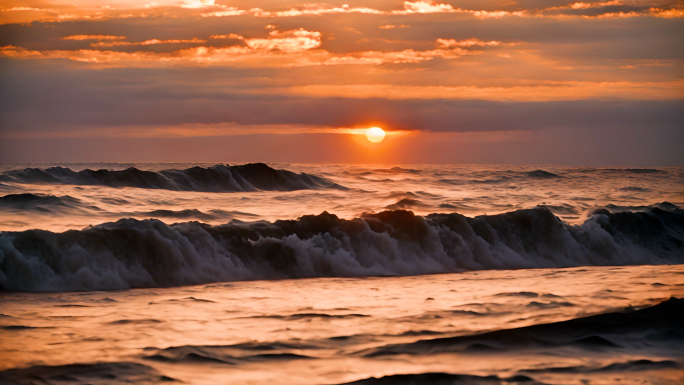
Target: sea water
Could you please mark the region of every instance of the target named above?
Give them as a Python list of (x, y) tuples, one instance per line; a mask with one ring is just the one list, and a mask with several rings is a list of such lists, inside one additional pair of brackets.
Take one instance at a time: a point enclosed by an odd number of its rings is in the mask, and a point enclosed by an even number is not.
[(684, 169), (656, 169), (421, 165), (394, 167), (338, 165), (82, 164), (4, 164), (0, 171), (0, 371), (1, 383), (165, 383), (177, 380), (192, 384), (243, 383), (329, 384), (356, 383), (595, 384), (632, 383), (678, 384), (684, 376), (684, 277)]

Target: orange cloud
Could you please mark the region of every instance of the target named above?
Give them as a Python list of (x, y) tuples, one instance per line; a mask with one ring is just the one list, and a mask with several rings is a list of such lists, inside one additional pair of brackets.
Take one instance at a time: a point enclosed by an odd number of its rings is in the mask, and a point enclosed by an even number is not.
[(504, 101), (530, 102), (599, 99), (663, 100), (667, 99), (676, 100), (684, 98), (684, 80), (664, 82), (588, 82), (566, 81), (548, 81), (529, 86), (489, 87), (461, 86), (410, 86), (379, 84), (339, 85), (316, 85), (296, 86), (289, 88), (289, 92), (296, 95), (318, 97), (373, 98), (381, 98), (398, 100), (405, 99), (439, 99)]
[(401, 25), (396, 25), (389, 24), (385, 25), (382, 25), (377, 28), (382, 29), (388, 29), (403, 28), (407, 28), (410, 26), (408, 25), (403, 24)]
[(213, 6), (215, 2), (214, 0), (186, 0), (182, 6), (181, 4), (181, 7), (186, 8), (200, 8), (209, 6)]
[[(216, 11), (212, 12), (202, 13), (201, 16), (206, 17), (226, 17), (244, 15), (249, 13), (250, 11), (244, 10), (234, 7), (225, 7), (220, 11)], [(251, 11), (260, 11), (259, 8)]]
[(446, 4), (440, 4), (433, 1), (404, 1), (404, 7), (407, 13), (430, 13), (453, 12), (457, 12), (458, 10), (453, 8), (453, 6)]
[(166, 40), (152, 39), (140, 42), (125, 42), (121, 41), (103, 42), (93, 43), (89, 45), (94, 48), (101, 47), (126, 46), (140, 46), (162, 44), (169, 44), (192, 43), (206, 43), (206, 40), (196, 38), (191, 39), (176, 39)]
[[(212, 47), (202, 46), (168, 52), (120, 52), (91, 49), (73, 50), (29, 50), (14, 46), (0, 47), (0, 56), (21, 59), (50, 58), (64, 58), (76, 61), (113, 66), (142, 67), (161, 66), (170, 63), (180, 63), (188, 65), (217, 65), (225, 63), (241, 63), (258, 67), (294, 67), (318, 65), (379, 65), (389, 63), (416, 63), (437, 58), (452, 59), (468, 55), (478, 55), (480, 51), (471, 51), (461, 48), (476, 45), (495, 45), (499, 42), (485, 42), (475, 39), (460, 41), (441, 39), (435, 42), (437, 48), (432, 50), (372, 51), (355, 52), (340, 54), (318, 49), (321, 44), (322, 33), (316, 31), (301, 29), (285, 31), (271, 30), (266, 38), (246, 38), (238, 34), (220, 35), (212, 35), (212, 39), (233, 39), (242, 40), (246, 46)], [(186, 40), (163, 40), (153, 39), (141, 42), (102, 41), (90, 45), (94, 48), (121, 46), (139, 46), (169, 43), (203, 43), (207, 41), (195, 38)], [(108, 35), (75, 35), (74, 40), (84, 37), (99, 37)]]
[(211, 35), (210, 38), (213, 39), (232, 39), (243, 40), (244, 38), (243, 36), (235, 34), (229, 34), (227, 35)]
[(70, 35), (72, 36), (67, 36), (62, 38), (62, 39), (67, 40), (79, 40), (77, 41), (86, 40), (119, 40), (127, 38), (124, 36), (102, 35)]
[[(569, 8), (574, 9), (583, 9), (599, 7), (610, 6), (622, 5), (621, 1), (613, 0), (612, 1), (597, 3), (592, 3), (576, 2), (569, 5)], [(566, 7), (557, 7), (560, 8), (568, 8)]]
[(27, 12), (25, 11), (34, 12), (56, 12), (56, 9), (46, 8), (22, 7), (11, 7), (13, 8), (2, 9), (3, 12), (13, 12), (22, 11)]
[(666, 18), (680, 18), (684, 17), (684, 9), (674, 9), (676, 8), (670, 9), (650, 8), (649, 11), (651, 16)]
[(249, 48), (256, 50), (279, 50), (286, 53), (296, 53), (321, 46), (321, 33), (314, 31), (308, 31), (301, 28), (299, 29), (282, 32), (275, 30), (271, 31), (268, 38), (258, 38), (242, 39)]
[(280, 18), (306, 16), (320, 16), (330, 14), (345, 14), (406, 15), (416, 15), (436, 13), (446, 13), (466, 15), (481, 19), (513, 17), (576, 18), (618, 18), (643, 16), (650, 17), (677, 18), (684, 17), (684, 11), (680, 4), (668, 9), (654, 7), (649, 10), (629, 12), (610, 12), (597, 15), (587, 15), (558, 13), (548, 14), (547, 11), (577, 10), (622, 5), (620, 1), (592, 2), (575, 2), (564, 6), (514, 11), (465, 9), (457, 8), (451, 5), (430, 0), (404, 1), (403, 9), (386, 11), (367, 7), (354, 7), (347, 5), (333, 7), (323, 4), (306, 4), (284, 11), (272, 11), (259, 8), (243, 9), (233, 6), (218, 4), (213, 0), (160, 0), (142, 5), (138, 2), (124, 0), (113, 2), (90, 2), (86, 5), (77, 6), (57, 3), (53, 0), (48, 2), (44, 8), (19, 6), (0, 9), (0, 24), (13, 23), (26, 23), (35, 21), (98, 20), (117, 18), (198, 16), (205, 17), (228, 17), (249, 15), (255, 17)]
[(478, 18), (499, 18), (507, 16), (525, 16), (524, 12), (517, 11), (513, 12), (505, 11), (466, 10), (459, 8), (455, 8), (449, 4), (443, 4), (432, 1), (427, 1), (422, 0), (418, 1), (404, 1), (404, 11), (393, 11), (392, 14), (410, 14), (441, 13), (459, 13), (470, 14)]
[[(439, 47), (448, 48), (461, 47), (484, 46), (496, 46), (505, 44), (499, 41), (484, 41), (474, 38), (464, 40), (446, 39), (437, 39), (436, 43)], [(511, 42), (507, 45), (513, 45)]]
[(338, 65), (355, 64), (378, 65), (389, 63), (397, 64), (402, 63), (416, 63), (431, 60), (436, 57), (451, 59), (467, 55), (474, 55), (480, 52), (469, 51), (458, 48), (452, 49), (439, 49), (420, 51), (409, 49), (401, 51), (393, 51), (389, 52), (377, 51), (368, 51), (348, 54), (341, 56), (334, 56), (322, 62), (323, 65)]
[[(67, 138), (91, 137), (148, 138), (176, 138), (234, 136), (264, 134), (275, 135), (323, 134), (361, 135), (365, 137), (367, 128), (333, 127), (296, 124), (271, 124), (241, 125), (234, 122), (208, 124), (196, 123), (154, 126), (142, 125), (135, 125), (111, 127), (94, 127), (74, 128), (68, 131), (36, 131), (26, 132), (22, 131), (0, 132), (0, 138)], [(384, 131), (388, 137), (398, 137), (418, 133), (418, 130), (388, 130)]]

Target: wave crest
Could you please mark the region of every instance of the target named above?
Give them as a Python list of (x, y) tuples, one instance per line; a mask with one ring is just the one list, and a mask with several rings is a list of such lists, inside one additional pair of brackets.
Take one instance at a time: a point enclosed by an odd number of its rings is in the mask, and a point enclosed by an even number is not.
[(30, 168), (5, 172), (0, 177), (0, 182), (86, 185), (101, 185), (111, 187), (127, 187), (184, 191), (213, 192), (238, 192), (263, 190), (272, 191), (290, 191), (321, 188), (334, 188), (343, 189), (343, 187), (324, 178), (303, 173), (298, 174), (287, 170), (276, 170), (262, 163), (255, 163), (236, 166), (218, 165), (206, 168), (197, 166), (182, 170), (171, 169), (157, 172), (141, 170), (133, 167), (123, 170), (96, 170), (86, 169), (78, 172), (62, 167), (51, 167), (46, 169)]
[(590, 265), (665, 264), (684, 262), (684, 211), (676, 207), (666, 210), (656, 207), (640, 212), (612, 213), (606, 210), (598, 211), (582, 225), (567, 225), (544, 206), (497, 215), (469, 218), (459, 214), (437, 214), (421, 217), (405, 210), (387, 211), (346, 220), (328, 213), (304, 216), (296, 220), (245, 223), (236, 221), (220, 226), (191, 222), (169, 225), (157, 220), (122, 219), (116, 222), (60, 233), (38, 230), (0, 233), (0, 285), (7, 290), (32, 291), (66, 291), (124, 289), (136, 287), (163, 287), (237, 280), (340, 276), (408, 275), (455, 272), (470, 270), (563, 267)]

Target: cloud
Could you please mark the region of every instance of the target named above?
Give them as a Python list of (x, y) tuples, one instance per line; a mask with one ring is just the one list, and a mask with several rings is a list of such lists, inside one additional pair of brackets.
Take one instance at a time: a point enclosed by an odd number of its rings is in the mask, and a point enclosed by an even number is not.
[(86, 40), (121, 40), (126, 38), (126, 36), (103, 35), (69, 35), (71, 36), (62, 37), (62, 39), (67, 40), (75, 40), (79, 41)]
[(489, 87), (463, 86), (411, 86), (376, 84), (346, 85), (319, 85), (295, 86), (288, 89), (290, 94), (312, 97), (377, 98), (382, 98), (394, 100), (413, 100), (417, 99), (428, 100), (440, 99), (463, 100), (483, 100), (507, 102), (528, 102), (561, 101), (594, 99), (607, 100), (679, 100), (684, 96), (684, 80), (668, 82), (593, 82), (549, 81), (529, 86)]
[(221, 10), (212, 12), (202, 13), (201, 16), (206, 17), (227, 17), (244, 15), (250, 13), (250, 11), (241, 9), (234, 7), (226, 7)]
[(652, 16), (664, 18), (684, 18), (684, 9), (680, 8), (663, 9), (659, 8), (650, 8), (648, 13)]
[(180, 7), (187, 8), (200, 8), (204, 7), (213, 6), (215, 2), (214, 0), (185, 0), (182, 6)]
[(377, 27), (380, 29), (388, 29), (403, 28), (407, 28), (411, 26), (404, 24), (399, 25), (387, 24), (385, 25), (381, 25)]
[[(439, 47), (448, 48), (461, 47), (484, 46), (497, 46), (505, 44), (499, 41), (483, 41), (476, 38), (469, 39), (462, 40), (448, 39), (437, 39), (436, 42)], [(509, 45), (514, 43), (508, 43)]]
[[(475, 46), (494, 46), (502, 43), (492, 41), (486, 42), (475, 39), (456, 41), (452, 39), (439, 39), (434, 43), (437, 48), (426, 50), (409, 49), (398, 51), (363, 51), (338, 54), (319, 49), (321, 45), (322, 33), (317, 31), (301, 29), (283, 31), (271, 30), (266, 38), (246, 38), (238, 34), (218, 35), (210, 35), (213, 40), (229, 39), (240, 40), (245, 44), (225, 47), (199, 46), (168, 52), (137, 51), (133, 52), (107, 51), (95, 49), (61, 50), (33, 50), (11, 45), (0, 47), (0, 57), (19, 59), (52, 59), (59, 58), (94, 64), (103, 64), (109, 66), (134, 67), (163, 66), (169, 64), (202, 65), (221, 65), (227, 63), (245, 63), (245, 65), (287, 67), (327, 65), (379, 65), (389, 63), (416, 63), (436, 58), (453, 59), (469, 55), (476, 55), (482, 52), (463, 49)], [(141, 46), (186, 43), (198, 44), (207, 42), (199, 38), (166, 40), (154, 39), (137, 42), (119, 41), (118, 37), (112, 41), (102, 41), (90, 44), (91, 48), (104, 48), (120, 46)], [(94, 37), (101, 35), (77, 35), (73, 40), (87, 40), (81, 36)]]
[[(418, 130), (424, 133), (496, 132), (534, 139), (558, 129), (566, 133), (596, 131), (609, 143), (611, 133), (628, 133), (642, 139), (654, 130), (681, 133), (684, 86), (681, 80), (684, 6), (667, 0), (575, 1), (550, 0), (490, 1), (370, 1), (349, 4), (297, 4), (296, 0), (281, 2), (162, 0), (151, 3), (122, 0), (88, 0), (77, 6), (53, 0), (8, 0), (0, 9), (0, 136), (29, 141), (44, 137), (75, 139), (100, 133), (113, 141), (117, 137), (148, 139), (214, 138), (289, 133), (300, 135), (325, 135), (375, 124), (394, 130)], [(13, 150), (6, 140), (0, 139), (3, 149)], [(432, 136), (435, 146), (446, 136)], [(645, 150), (657, 155), (659, 146)]]
[[(91, 43), (90, 46), (96, 48), (105, 47), (103, 48), (118, 46), (141, 46), (163, 44), (175, 44), (188, 43), (193, 44), (202, 43), (206, 43), (206, 40), (195, 38), (190, 39), (174, 39), (166, 40), (152, 39), (139, 42), (114, 41), (106, 42)], [(126, 38), (124, 37), (116, 37), (119, 38)], [(112, 38), (107, 40), (113, 40)]]
[(371, 8), (361, 7), (350, 7), (349, 5), (345, 4), (340, 7), (334, 7), (330, 8), (320, 4), (305, 4), (297, 8), (293, 8), (287, 11), (281, 11), (271, 12), (260, 10), (254, 12), (255, 16), (262, 17), (294, 17), (310, 15), (319, 15), (334, 14), (347, 13), (351, 14), (355, 13), (364, 14), (385, 14), (385, 12)]
[(3, 9), (0, 11), (7, 12), (56, 12), (56, 10), (51, 8), (44, 8), (24, 7), (14, 7), (10, 8)]
[(456, 8), (449, 4), (444, 4), (433, 1), (404, 1), (404, 11), (393, 11), (392, 14), (420, 14), (443, 13), (448, 13), (469, 14), (481, 19), (492, 18), (500, 18), (508, 16), (525, 16), (527, 13), (520, 11), (509, 11), (499, 10), (495, 11), (477, 10), (471, 10)]
[(454, 9), (452, 5), (446, 4), (440, 4), (436, 2), (432, 1), (404, 1), (404, 8), (407, 13), (434, 13), (453, 12), (457, 12), (460, 10)]
[(253, 8), (243, 8), (233, 5), (216, 4), (213, 0), (189, 0), (183, 1), (161, 0), (153, 3), (143, 4), (130, 1), (124, 1), (112, 3), (91, 3), (85, 6), (70, 5), (48, 2), (49, 7), (37, 7), (17, 6), (0, 9), (0, 23), (26, 23), (34, 21), (55, 22), (74, 20), (105, 20), (117, 18), (176, 17), (199, 17), (213, 18), (247, 16), (258, 18), (298, 18), (308, 16), (343, 15), (361, 14), (388, 17), (408, 16), (419, 17), (430, 14), (449, 14), (455, 17), (471, 17), (479, 19), (498, 19), (514, 17), (537, 18), (605, 18), (650, 17), (677, 18), (684, 17), (684, 9), (681, 4), (654, 0), (644, 6), (644, 2), (628, 1), (624, 4), (617, 1), (593, 2), (576, 2), (563, 5), (545, 5), (525, 7), (526, 2), (517, 5), (513, 2), (475, 2), (470, 5), (481, 7), (472, 9), (455, 7), (450, 4), (425, 0), (403, 2), (401, 9), (378, 9), (371, 7), (356, 7), (345, 4), (341, 6), (332, 6), (324, 4), (301, 4), (286, 10)]
[(256, 38), (242, 39), (248, 47), (254, 50), (267, 50), (265, 51), (278, 50), (287, 53), (299, 53), (311, 49), (320, 47), (321, 43), (321, 33), (316, 31), (308, 31), (302, 28), (283, 32), (275, 30), (269, 32), (268, 38)]

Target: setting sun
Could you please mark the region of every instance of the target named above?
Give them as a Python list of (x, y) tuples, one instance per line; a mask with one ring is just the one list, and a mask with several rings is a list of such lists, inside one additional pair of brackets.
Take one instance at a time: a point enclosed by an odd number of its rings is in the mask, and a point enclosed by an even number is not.
[(684, 171), (684, 54), (684, 33), (684, 0), (319, 0), (0, 0), (0, 99), (8, 102), (0, 111), (0, 384), (100, 383), (302, 385), (470, 383), (474, 384), (672, 384), (684, 376)]
[(366, 135), (369, 141), (376, 143), (382, 142), (383, 141), (385, 137), (385, 133), (381, 128), (377, 127), (373, 127), (366, 130)]

